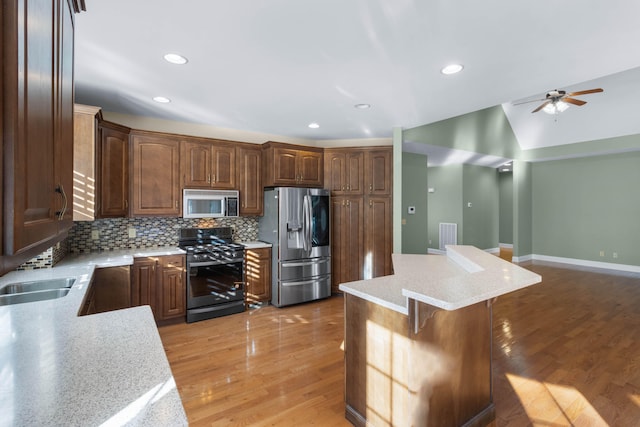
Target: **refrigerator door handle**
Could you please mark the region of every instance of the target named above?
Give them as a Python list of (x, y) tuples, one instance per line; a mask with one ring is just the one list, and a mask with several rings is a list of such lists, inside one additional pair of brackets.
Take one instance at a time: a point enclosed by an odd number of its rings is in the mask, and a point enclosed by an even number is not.
[(303, 198), (303, 245), (304, 249), (307, 253), (311, 252), (311, 206), (310, 198), (307, 194)]

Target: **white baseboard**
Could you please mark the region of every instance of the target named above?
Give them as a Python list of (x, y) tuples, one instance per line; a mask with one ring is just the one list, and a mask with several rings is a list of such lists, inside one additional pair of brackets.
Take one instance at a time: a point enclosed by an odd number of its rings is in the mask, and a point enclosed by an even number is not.
[(511, 262), (520, 263), (530, 261), (539, 261), (565, 265), (575, 267), (585, 268), (592, 270), (600, 271), (604, 273), (631, 273), (640, 274), (640, 266), (595, 261), (579, 259), (543, 255), (537, 254), (529, 254), (518, 257), (513, 257)]
[(494, 248), (491, 248), (483, 250), (489, 253), (495, 254), (499, 254), (500, 252), (500, 248), (498, 247)]
[(441, 255), (445, 255), (446, 253), (446, 251), (441, 250), (433, 248), (428, 248), (427, 252), (428, 254)]
[(499, 243), (499, 246), (500, 248), (513, 249), (513, 244), (507, 243)]

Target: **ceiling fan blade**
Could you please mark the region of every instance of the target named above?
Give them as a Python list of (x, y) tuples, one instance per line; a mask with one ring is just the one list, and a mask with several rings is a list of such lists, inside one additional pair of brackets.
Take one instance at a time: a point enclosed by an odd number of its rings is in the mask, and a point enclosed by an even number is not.
[(546, 99), (542, 98), (544, 99), (537, 99), (525, 101), (520, 102), (511, 104), (515, 106), (520, 105), (533, 102), (537, 102), (546, 101)]
[(565, 95), (567, 96), (575, 96), (587, 94), (603, 92), (603, 89), (601, 88), (598, 88), (594, 89), (586, 90), (582, 91), (572, 92), (568, 94)]
[(574, 105), (581, 106), (587, 103), (584, 101), (572, 98), (566, 97), (565, 97), (561, 99), (562, 102), (566, 102)]
[(534, 113), (535, 113), (539, 111), (544, 108), (544, 107), (552, 102), (552, 101), (549, 100), (543, 103), (538, 107), (536, 109), (531, 112)]

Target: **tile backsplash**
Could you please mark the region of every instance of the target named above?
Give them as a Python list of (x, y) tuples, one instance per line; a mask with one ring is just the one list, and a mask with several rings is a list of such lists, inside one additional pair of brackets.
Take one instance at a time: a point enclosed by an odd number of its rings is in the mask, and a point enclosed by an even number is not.
[[(69, 251), (73, 253), (81, 253), (94, 251), (172, 246), (177, 246), (179, 229), (190, 227), (223, 227), (230, 226), (234, 228), (234, 241), (246, 241), (257, 240), (258, 234), (258, 217), (248, 217), (205, 219), (166, 218), (162, 217), (149, 217), (147, 218), (124, 218), (104, 219), (87, 222), (75, 222), (73, 228), (69, 234)], [(129, 237), (131, 232), (136, 237)]]
[[(178, 242), (178, 230), (182, 228), (195, 227), (234, 227), (234, 241), (255, 241), (258, 237), (258, 217), (219, 218), (213, 219), (196, 219), (153, 217), (146, 218), (117, 218), (75, 222), (67, 239), (20, 266), (17, 270), (25, 270), (51, 268), (68, 253), (85, 253), (95, 251), (176, 246)], [(136, 237), (129, 237), (130, 233)]]

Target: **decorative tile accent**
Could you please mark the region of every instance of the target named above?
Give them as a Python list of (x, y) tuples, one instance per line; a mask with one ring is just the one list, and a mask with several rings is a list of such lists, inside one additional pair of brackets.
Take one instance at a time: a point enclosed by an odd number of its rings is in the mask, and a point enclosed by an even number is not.
[(21, 265), (15, 270), (31, 270), (49, 268), (53, 267), (53, 248), (49, 248), (44, 252)]

